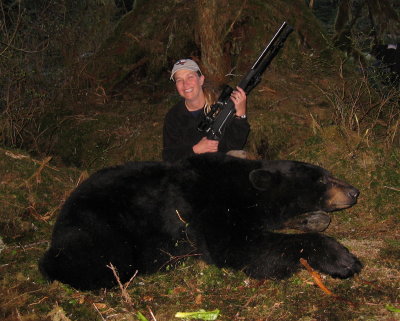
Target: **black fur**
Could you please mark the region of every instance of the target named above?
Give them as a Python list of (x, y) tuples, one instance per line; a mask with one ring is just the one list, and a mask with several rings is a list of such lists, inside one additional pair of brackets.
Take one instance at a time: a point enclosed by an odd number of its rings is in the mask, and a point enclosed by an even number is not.
[(94, 174), (79, 186), (66, 201), (55, 224), (50, 247), (40, 262), (40, 271), (50, 280), (58, 280), (79, 289), (94, 289), (116, 285), (111, 269), (105, 267), (111, 263), (117, 268), (122, 282), (127, 281), (137, 269), (140, 273), (151, 273), (160, 269), (173, 257), (189, 254), (199, 254), (202, 259), (211, 264), (243, 270), (253, 278), (286, 278), (300, 268), (299, 259), (304, 258), (315, 268), (334, 277), (347, 278), (361, 270), (361, 262), (346, 249), (332, 238), (317, 233), (293, 234), (279, 234), (271, 231), (281, 228), (287, 219), (307, 212), (321, 210), (330, 212), (352, 206), (356, 201), (359, 192), (353, 187), (333, 178), (322, 168), (309, 164), (290, 161), (255, 161), (239, 159), (223, 155), (213, 154), (193, 157), (174, 165), (157, 162), (140, 162), (104, 169)]

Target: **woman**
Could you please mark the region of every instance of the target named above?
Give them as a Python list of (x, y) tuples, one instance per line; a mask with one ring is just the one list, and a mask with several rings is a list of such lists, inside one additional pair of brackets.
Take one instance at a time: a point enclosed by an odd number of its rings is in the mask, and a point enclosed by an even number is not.
[(244, 91), (238, 87), (232, 92), (231, 97), (236, 109), (236, 116), (227, 127), (223, 138), (219, 141), (207, 139), (206, 133), (200, 132), (197, 128), (205, 113), (213, 102), (209, 94), (207, 94), (203, 88), (205, 78), (196, 62), (190, 59), (181, 59), (174, 64), (171, 74), (171, 78), (175, 83), (178, 93), (183, 99), (170, 110), (165, 117), (163, 135), (163, 161), (174, 162), (192, 155), (219, 151), (225, 153), (231, 150), (242, 150), (246, 142), (250, 127), (246, 117), (246, 95)]

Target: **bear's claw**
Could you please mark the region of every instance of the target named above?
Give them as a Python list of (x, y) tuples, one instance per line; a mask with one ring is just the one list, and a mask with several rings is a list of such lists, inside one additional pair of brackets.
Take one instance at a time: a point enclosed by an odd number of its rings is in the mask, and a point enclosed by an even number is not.
[(311, 266), (322, 272), (330, 275), (335, 278), (339, 278), (343, 279), (351, 277), (355, 274), (359, 273), (363, 266), (362, 264), (356, 256), (349, 252), (349, 250), (335, 240), (331, 238), (326, 237), (324, 247), (320, 253), (323, 255), (314, 255), (309, 258), (309, 262)]

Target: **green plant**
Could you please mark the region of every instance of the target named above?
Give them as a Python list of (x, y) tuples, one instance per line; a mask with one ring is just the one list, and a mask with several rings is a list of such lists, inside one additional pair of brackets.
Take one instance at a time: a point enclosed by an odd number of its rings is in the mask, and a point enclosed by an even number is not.
[(333, 84), (324, 89), (315, 83), (314, 85), (323, 95), (328, 101), (333, 109), (334, 113), (333, 122), (347, 130), (355, 132), (363, 139), (372, 134), (384, 140), (388, 147), (400, 143), (395, 140), (399, 138), (400, 107), (399, 103), (400, 99), (400, 88), (393, 86), (388, 86), (380, 84), (379, 86), (374, 85), (377, 78), (383, 76), (375, 73), (368, 72), (361, 64), (358, 68), (363, 72), (358, 74), (345, 74), (345, 62), (342, 60), (339, 70), (339, 84)]

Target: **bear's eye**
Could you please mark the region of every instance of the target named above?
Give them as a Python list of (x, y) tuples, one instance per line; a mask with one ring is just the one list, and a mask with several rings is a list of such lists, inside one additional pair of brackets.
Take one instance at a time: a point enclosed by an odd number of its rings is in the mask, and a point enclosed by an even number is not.
[(318, 183), (322, 184), (326, 184), (326, 179), (323, 177), (319, 179), (318, 182)]

